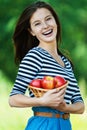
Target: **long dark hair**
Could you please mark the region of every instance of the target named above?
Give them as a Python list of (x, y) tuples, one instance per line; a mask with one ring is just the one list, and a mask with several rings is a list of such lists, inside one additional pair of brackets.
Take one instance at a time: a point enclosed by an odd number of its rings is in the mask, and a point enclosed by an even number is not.
[(60, 43), (61, 37), (61, 32), (60, 23), (57, 15), (51, 6), (47, 3), (41, 1), (37, 1), (39, 2), (36, 2), (27, 7), (22, 13), (19, 19), (18, 18), (18, 22), (17, 22), (13, 36), (13, 40), (15, 49), (15, 61), (16, 63), (20, 63), (23, 58), (29, 50), (36, 46), (38, 46), (39, 42), (37, 38), (31, 35), (31, 33), (29, 33), (28, 28), (30, 29), (30, 19), (34, 13), (38, 8), (45, 8), (49, 10), (52, 14), (57, 24), (58, 29), (56, 30), (58, 30), (56, 38), (57, 39), (57, 43)]
[(57, 45), (58, 53), (62, 55), (61, 51), (59, 49), (59, 45), (61, 41), (61, 28), (58, 16), (52, 7), (47, 3), (41, 1), (37, 1), (39, 2), (36, 2), (27, 7), (22, 13), (18, 20), (13, 36), (14, 45), (15, 49), (15, 61), (16, 63), (20, 63), (23, 58), (27, 53), (28, 51), (34, 47), (38, 46), (39, 42), (37, 38), (36, 37), (31, 35), (31, 34), (28, 30), (28, 28), (31, 29), (30, 27), (30, 23), (29, 23), (31, 18), (35, 11), (39, 8), (45, 8), (49, 10), (52, 14), (56, 22), (57, 26), (57, 37), (56, 35)]

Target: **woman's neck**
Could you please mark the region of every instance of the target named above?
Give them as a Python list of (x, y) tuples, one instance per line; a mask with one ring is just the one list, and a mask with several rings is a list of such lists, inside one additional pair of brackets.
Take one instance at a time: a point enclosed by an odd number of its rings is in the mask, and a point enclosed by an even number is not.
[(43, 43), (45, 44), (40, 43), (39, 46), (40, 47), (44, 49), (50, 53), (53, 53), (58, 55), (57, 48), (57, 44), (55, 43), (51, 44), (53, 43)]
[(57, 44), (53, 43), (55, 44), (48, 43), (44, 44), (40, 43), (42, 44), (39, 44), (39, 48), (40, 47), (46, 50), (53, 58), (54, 60), (55, 58), (55, 61), (63, 67), (65, 67), (64, 63), (61, 58), (59, 54), (58, 53), (57, 48)]

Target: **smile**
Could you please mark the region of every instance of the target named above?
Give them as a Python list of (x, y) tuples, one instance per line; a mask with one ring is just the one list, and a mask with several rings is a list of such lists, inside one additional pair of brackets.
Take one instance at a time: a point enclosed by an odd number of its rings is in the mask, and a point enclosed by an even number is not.
[(43, 33), (43, 35), (48, 35), (52, 33), (53, 31), (53, 29), (50, 29), (50, 30)]

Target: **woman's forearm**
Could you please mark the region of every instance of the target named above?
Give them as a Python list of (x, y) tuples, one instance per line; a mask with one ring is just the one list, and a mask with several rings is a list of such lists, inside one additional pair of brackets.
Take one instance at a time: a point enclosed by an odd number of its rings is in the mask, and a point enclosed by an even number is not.
[(72, 104), (66, 104), (65, 101), (61, 103), (57, 108), (57, 110), (59, 110), (63, 112), (75, 114), (82, 114), (84, 112), (85, 108), (84, 103), (80, 102), (79, 102)]
[(43, 95), (43, 96), (39, 98), (33, 97), (34, 98), (30, 97), (20, 94), (14, 95), (9, 97), (9, 105), (13, 107), (26, 107), (41, 106), (45, 106), (50, 107), (57, 106), (61, 103), (59, 102), (62, 102), (64, 98), (64, 95), (65, 89), (62, 89), (61, 91), (55, 89), (51, 90), (50, 90)]
[(16, 94), (18, 95), (14, 95), (10, 97), (9, 98), (9, 105), (12, 107), (26, 107), (39, 106), (40, 104), (39, 98), (34, 97), (34, 98), (29, 97), (21, 94)]
[(83, 113), (85, 108), (84, 103), (78, 102), (73, 104), (68, 105), (67, 110), (66, 111), (73, 114), (82, 114)]

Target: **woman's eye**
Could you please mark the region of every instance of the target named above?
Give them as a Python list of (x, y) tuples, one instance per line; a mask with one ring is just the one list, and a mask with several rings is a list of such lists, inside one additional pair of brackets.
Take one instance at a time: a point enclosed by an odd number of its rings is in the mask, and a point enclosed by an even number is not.
[(51, 20), (51, 17), (50, 17), (46, 19), (47, 21)]
[(36, 26), (40, 25), (40, 23), (35, 23), (35, 27)]

